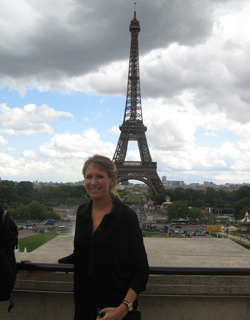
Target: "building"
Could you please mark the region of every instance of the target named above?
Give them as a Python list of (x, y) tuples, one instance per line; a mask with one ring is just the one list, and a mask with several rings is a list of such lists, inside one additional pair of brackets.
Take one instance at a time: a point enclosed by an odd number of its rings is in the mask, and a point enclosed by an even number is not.
[(163, 184), (167, 181), (167, 177), (165, 176), (163, 176), (162, 179)]

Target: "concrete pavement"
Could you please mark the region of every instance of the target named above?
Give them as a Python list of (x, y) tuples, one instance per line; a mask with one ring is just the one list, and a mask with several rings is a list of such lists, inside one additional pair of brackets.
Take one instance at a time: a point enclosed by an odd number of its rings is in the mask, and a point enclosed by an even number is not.
[[(144, 238), (145, 247), (148, 255), (149, 265), (153, 266), (186, 267), (250, 267), (250, 250), (246, 249), (227, 238), (223, 239), (201, 237), (199, 238)], [(41, 262), (48, 263), (70, 254), (73, 252), (73, 236), (67, 235), (59, 235), (59, 236), (33, 251), (29, 253), (23, 253), (17, 252), (16, 256), (17, 262), (26, 259), (36, 262)]]

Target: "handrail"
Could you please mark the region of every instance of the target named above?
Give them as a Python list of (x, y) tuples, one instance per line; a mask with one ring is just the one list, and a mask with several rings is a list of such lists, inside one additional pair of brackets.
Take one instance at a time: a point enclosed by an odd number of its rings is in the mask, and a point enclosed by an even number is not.
[[(239, 276), (250, 276), (250, 268), (235, 268), (213, 267), (163, 267), (151, 266), (149, 269), (149, 273), (152, 275), (219, 275), (226, 276), (230, 275)], [(19, 271), (22, 270), (50, 272), (74, 272), (74, 264), (64, 264), (42, 263), (31, 263), (29, 262), (25, 263), (17, 262), (17, 268)]]

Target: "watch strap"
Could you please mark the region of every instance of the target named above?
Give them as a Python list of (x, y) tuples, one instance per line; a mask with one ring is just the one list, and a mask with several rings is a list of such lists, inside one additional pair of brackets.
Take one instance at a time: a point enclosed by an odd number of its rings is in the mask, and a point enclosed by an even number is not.
[(133, 303), (129, 302), (125, 300), (124, 301), (123, 299), (122, 304), (125, 304), (127, 306), (128, 310), (128, 311), (132, 311), (133, 309)]

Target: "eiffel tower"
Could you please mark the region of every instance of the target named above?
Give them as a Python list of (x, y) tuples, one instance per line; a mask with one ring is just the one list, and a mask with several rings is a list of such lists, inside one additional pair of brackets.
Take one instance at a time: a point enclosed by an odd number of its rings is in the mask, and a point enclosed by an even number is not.
[[(157, 163), (152, 161), (145, 133), (147, 131), (147, 127), (143, 124), (141, 98), (140, 85), (139, 58), (138, 35), (140, 31), (140, 26), (139, 22), (136, 18), (136, 9), (135, 7), (133, 20), (131, 20), (129, 28), (131, 35), (130, 55), (126, 103), (123, 123), (119, 128), (121, 132), (113, 158), (117, 168), (118, 174), (118, 182), (131, 179), (141, 181), (147, 184), (152, 190), (155, 195), (165, 192), (165, 189), (157, 173)], [(128, 141), (137, 141), (140, 155), (141, 161), (125, 161), (126, 153), (127, 153)]]

